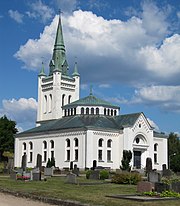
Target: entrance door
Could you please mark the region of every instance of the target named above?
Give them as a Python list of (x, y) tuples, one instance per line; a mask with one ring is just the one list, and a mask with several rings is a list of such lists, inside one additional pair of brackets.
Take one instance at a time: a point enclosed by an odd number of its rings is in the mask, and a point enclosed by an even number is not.
[(134, 151), (134, 168), (139, 169), (141, 168), (141, 151)]

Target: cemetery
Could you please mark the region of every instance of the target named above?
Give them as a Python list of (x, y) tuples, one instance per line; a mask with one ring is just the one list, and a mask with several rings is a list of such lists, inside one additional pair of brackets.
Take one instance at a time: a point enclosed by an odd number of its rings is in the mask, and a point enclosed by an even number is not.
[(62, 171), (49, 163), (46, 167), (42, 167), (42, 156), (38, 153), (36, 161), (37, 163), (35, 168), (27, 168), (27, 160), (26, 155), (22, 156), (21, 168), (10, 168), (9, 173), (4, 174), (4, 176), (0, 178), (0, 192), (6, 192), (34, 199), (55, 204), (67, 205), (67, 201), (73, 202), (73, 205), (78, 205), (90, 203), (96, 205), (122, 205), (131, 203), (131, 205), (136, 205), (138, 200), (138, 205), (150, 204), (155, 201), (157, 206), (159, 204), (170, 205), (179, 205), (180, 201), (180, 177), (176, 175), (164, 165), (163, 166), (161, 171), (152, 170), (152, 164), (151, 160), (147, 158), (146, 163), (146, 169), (144, 173), (135, 170), (130, 171), (124, 170), (122, 168), (115, 171), (108, 168), (97, 167), (94, 161), (92, 167), (84, 171), (79, 170), (76, 164), (70, 163), (69, 168), (64, 168)]

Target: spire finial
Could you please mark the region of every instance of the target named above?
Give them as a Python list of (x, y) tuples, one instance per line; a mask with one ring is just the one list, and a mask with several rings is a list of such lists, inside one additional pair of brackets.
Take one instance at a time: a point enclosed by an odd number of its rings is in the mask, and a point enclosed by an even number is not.
[[(39, 76), (46, 76), (44, 69), (44, 63), (42, 59), (42, 65), (41, 70), (39, 74)], [(43, 58), (43, 57), (42, 56), (42, 58)]]
[(92, 90), (92, 85), (90, 85), (90, 95), (93, 95)]

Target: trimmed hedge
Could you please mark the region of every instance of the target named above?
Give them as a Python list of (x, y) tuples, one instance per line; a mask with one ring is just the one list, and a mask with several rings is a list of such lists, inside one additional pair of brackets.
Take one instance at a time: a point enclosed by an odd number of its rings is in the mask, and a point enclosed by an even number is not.
[(121, 184), (134, 184), (134, 185), (138, 183), (140, 180), (141, 182), (141, 175), (139, 173), (123, 172), (119, 174), (115, 174), (112, 178), (112, 183)]

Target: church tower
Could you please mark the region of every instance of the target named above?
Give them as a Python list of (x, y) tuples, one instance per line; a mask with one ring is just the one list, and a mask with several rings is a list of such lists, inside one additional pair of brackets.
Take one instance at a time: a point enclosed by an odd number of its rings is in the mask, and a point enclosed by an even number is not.
[(49, 73), (50, 74), (46, 75), (44, 69), (44, 65), (42, 62), (42, 68), (38, 76), (38, 99), (37, 122), (37, 126), (45, 121), (50, 120), (62, 118), (63, 114), (62, 106), (63, 106), (79, 99), (80, 81), (80, 76), (78, 72), (77, 65), (77, 61), (75, 64), (74, 71), (71, 77), (69, 74), (69, 69), (66, 57), (66, 52), (63, 37), (61, 18), (59, 14), (59, 20), (56, 35), (52, 58), (49, 64)]

